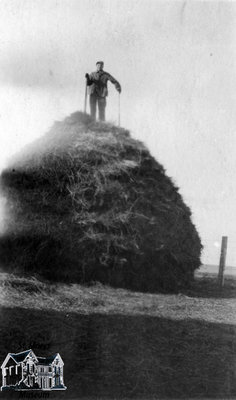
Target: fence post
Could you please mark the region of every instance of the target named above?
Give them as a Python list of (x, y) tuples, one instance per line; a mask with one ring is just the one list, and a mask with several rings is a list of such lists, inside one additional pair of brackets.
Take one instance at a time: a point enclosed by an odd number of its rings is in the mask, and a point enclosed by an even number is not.
[(224, 274), (226, 258), (227, 248), (227, 244), (228, 238), (227, 236), (223, 236), (222, 238), (221, 251), (219, 267), (218, 279), (218, 283), (221, 288), (224, 286)]

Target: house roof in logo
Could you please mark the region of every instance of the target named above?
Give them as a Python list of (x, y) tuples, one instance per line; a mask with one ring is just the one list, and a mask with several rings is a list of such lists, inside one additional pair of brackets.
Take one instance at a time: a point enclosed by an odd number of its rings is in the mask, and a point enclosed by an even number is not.
[(59, 362), (63, 365), (64, 365), (64, 364), (61, 358), (59, 353), (54, 354), (56, 355), (51, 356), (44, 358), (46, 357), (37, 357), (39, 364), (44, 365), (51, 365), (56, 358), (57, 358)]
[(15, 360), (13, 361), (17, 363), (17, 364), (24, 361), (27, 356), (31, 353), (32, 353), (32, 355), (37, 361), (37, 358), (34, 353), (31, 349), (25, 351), (17, 353), (8, 353), (8, 354), (5, 359), (1, 367), (2, 368), (4, 368), (7, 363), (8, 363), (9, 359)]
[(31, 349), (18, 353), (8, 353), (1, 367), (3, 370), (7, 364), (10, 359), (12, 359), (16, 364), (23, 362), (27, 357), (30, 353), (31, 353), (35, 361), (40, 365), (54, 365), (54, 361), (57, 366), (58, 363), (63, 366), (65, 364), (64, 363), (59, 353), (56, 353), (55, 355), (47, 357), (37, 357)]
[(47, 365), (51, 364), (57, 355), (58, 354), (48, 357), (44, 358), (46, 357), (38, 357), (38, 360), (39, 364), (46, 365)]
[(30, 349), (28, 350), (26, 350), (26, 351), (14, 354), (15, 353), (10, 353), (10, 356), (18, 363), (23, 361), (32, 350)]

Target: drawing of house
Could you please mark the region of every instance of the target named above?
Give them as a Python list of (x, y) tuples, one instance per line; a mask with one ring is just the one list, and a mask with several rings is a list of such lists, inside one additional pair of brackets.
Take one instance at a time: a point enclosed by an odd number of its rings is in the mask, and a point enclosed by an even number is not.
[(64, 363), (59, 353), (49, 357), (37, 357), (31, 349), (26, 351), (14, 354), (15, 353), (8, 353), (1, 367), (2, 371), (2, 385), (1, 390), (5, 390), (9, 389), (16, 390), (65, 390), (66, 388), (63, 378), (63, 369)]

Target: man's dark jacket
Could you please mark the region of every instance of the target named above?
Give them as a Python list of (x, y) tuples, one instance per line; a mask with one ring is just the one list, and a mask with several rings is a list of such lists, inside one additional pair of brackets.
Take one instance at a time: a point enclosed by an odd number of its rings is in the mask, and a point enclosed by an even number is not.
[(108, 73), (104, 71), (100, 71), (96, 72), (92, 72), (87, 80), (87, 84), (89, 87), (89, 91), (90, 95), (95, 95), (99, 97), (104, 97), (108, 96), (108, 92), (107, 83), (109, 81), (113, 83), (118, 91), (122, 90), (121, 89), (121, 86), (117, 80)]

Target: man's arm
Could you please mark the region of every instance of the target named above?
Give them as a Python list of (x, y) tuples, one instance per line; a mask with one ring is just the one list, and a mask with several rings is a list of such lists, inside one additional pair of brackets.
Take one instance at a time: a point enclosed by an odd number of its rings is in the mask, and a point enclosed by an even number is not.
[(114, 84), (118, 92), (121, 93), (121, 86), (120, 84), (114, 77), (107, 73), (108, 79), (110, 82)]
[(93, 81), (91, 75), (90, 76), (87, 72), (85, 75), (85, 77), (87, 80), (87, 86), (88, 86), (92, 85)]

